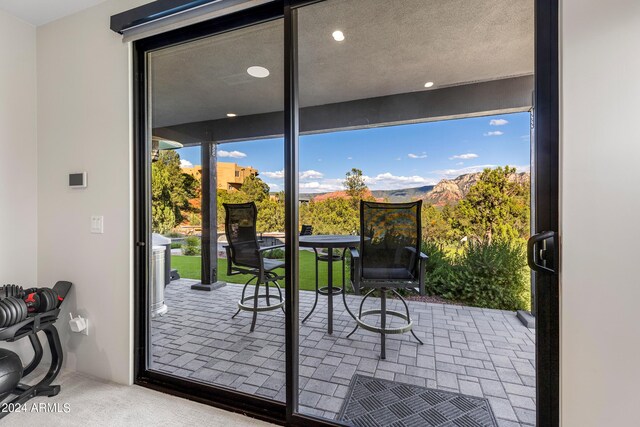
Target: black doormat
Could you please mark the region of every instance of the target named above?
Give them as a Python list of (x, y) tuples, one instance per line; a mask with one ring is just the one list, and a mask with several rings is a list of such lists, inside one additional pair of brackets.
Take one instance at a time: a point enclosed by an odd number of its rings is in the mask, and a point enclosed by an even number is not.
[(338, 416), (338, 420), (355, 427), (424, 427), (428, 426), (459, 427), (497, 427), (496, 421), (487, 399), (433, 389), (355, 374), (352, 379), (348, 393)]

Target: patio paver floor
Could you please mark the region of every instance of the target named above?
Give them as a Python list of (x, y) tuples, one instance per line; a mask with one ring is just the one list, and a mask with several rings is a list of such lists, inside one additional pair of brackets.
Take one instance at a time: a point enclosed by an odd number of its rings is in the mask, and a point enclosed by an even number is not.
[[(329, 336), (326, 331), (327, 297), (320, 297), (314, 314), (300, 327), (300, 409), (302, 413), (334, 419), (342, 406), (352, 375), (356, 373), (407, 383), (487, 398), (501, 427), (535, 425), (535, 358), (534, 331), (522, 326), (513, 312), (496, 310), (408, 301), (416, 335), (425, 343), (420, 346), (409, 333), (387, 336), (387, 360), (379, 360), (380, 340), (378, 335), (360, 329), (348, 340), (346, 336), (356, 324), (344, 308), (341, 297), (334, 298), (334, 334)], [(167, 314), (152, 321), (153, 369), (204, 382), (228, 387), (248, 393), (284, 401), (285, 366), (284, 315), (281, 310), (259, 313), (255, 331), (249, 332), (252, 312), (242, 312), (232, 320), (242, 289), (242, 285), (232, 284), (211, 292), (190, 290), (190, 285), (198, 281), (182, 279), (168, 285), (165, 290), (165, 301), (169, 309)], [(304, 317), (313, 304), (313, 292), (300, 291), (300, 318)], [(347, 302), (352, 311), (356, 310), (362, 297), (347, 295)], [(398, 301), (389, 300), (389, 308), (402, 309)], [(378, 301), (372, 297), (365, 307), (373, 307)]]

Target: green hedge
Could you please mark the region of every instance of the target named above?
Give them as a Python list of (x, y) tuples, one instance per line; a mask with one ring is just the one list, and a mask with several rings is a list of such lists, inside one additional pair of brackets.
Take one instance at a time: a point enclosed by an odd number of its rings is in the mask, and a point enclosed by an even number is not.
[(428, 293), (447, 299), (474, 306), (508, 310), (529, 309), (530, 304), (529, 297), (530, 292), (529, 277), (524, 246), (521, 242), (495, 241), (490, 244), (473, 242), (466, 245), (456, 254), (447, 254), (443, 246), (431, 242), (423, 244), (423, 251), (429, 256), (426, 273), (426, 288)]
[(265, 258), (274, 259), (284, 259), (285, 255), (285, 253), (283, 249), (279, 248), (276, 248), (269, 251), (265, 252)]

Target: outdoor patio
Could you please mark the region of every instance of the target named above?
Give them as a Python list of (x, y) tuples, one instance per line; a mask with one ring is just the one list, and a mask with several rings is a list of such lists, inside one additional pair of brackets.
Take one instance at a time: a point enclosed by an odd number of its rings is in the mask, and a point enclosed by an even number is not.
[[(326, 331), (327, 298), (321, 296), (313, 316), (300, 329), (300, 409), (302, 413), (335, 418), (340, 410), (354, 373), (487, 398), (501, 427), (535, 425), (535, 402), (534, 331), (523, 326), (513, 312), (410, 301), (409, 306), (416, 334), (425, 343), (421, 346), (408, 334), (387, 336), (387, 360), (379, 360), (380, 340), (378, 335), (360, 329), (347, 340), (346, 336), (356, 324), (345, 310), (341, 297), (334, 298), (334, 334), (329, 336)], [(211, 292), (190, 290), (190, 285), (197, 281), (182, 279), (168, 285), (164, 293), (169, 313), (152, 321), (153, 369), (253, 394), (283, 401), (285, 396), (285, 364), (284, 315), (281, 310), (259, 313), (255, 332), (250, 333), (251, 313), (242, 312), (232, 320), (242, 289), (242, 285), (232, 284)], [(304, 316), (313, 305), (313, 292), (300, 291), (300, 317)], [(356, 310), (361, 297), (347, 296), (347, 301), (352, 310)], [(388, 301), (389, 309), (395, 309), (396, 301)]]

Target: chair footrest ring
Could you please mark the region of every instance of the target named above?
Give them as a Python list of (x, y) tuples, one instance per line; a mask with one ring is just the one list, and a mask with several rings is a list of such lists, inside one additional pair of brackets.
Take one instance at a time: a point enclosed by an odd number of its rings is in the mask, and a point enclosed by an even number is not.
[[(323, 262), (327, 262), (329, 261), (329, 257), (326, 255), (318, 255), (317, 258), (317, 260)], [(344, 261), (344, 258), (342, 256), (338, 255), (334, 255), (332, 259), (332, 261), (338, 262), (343, 261)]]
[(411, 330), (413, 323), (406, 314), (397, 311), (387, 310), (386, 313), (388, 315), (398, 317), (404, 319), (409, 323), (401, 327), (393, 328), (383, 328), (371, 325), (361, 320), (361, 318), (370, 315), (381, 314), (383, 310), (377, 309), (367, 310), (362, 312), (360, 318), (356, 317), (354, 318), (358, 325), (362, 328), (369, 331), (374, 332), (386, 334), (400, 334), (405, 333)]
[(261, 306), (255, 307), (252, 305), (247, 305), (246, 302), (254, 300), (256, 298), (253, 296), (248, 296), (243, 299), (238, 301), (238, 309), (246, 311), (255, 311), (259, 312), (275, 310), (281, 308), (284, 304), (284, 300), (281, 300), (278, 295), (271, 295), (262, 294), (258, 295), (258, 299), (269, 299), (267, 300), (275, 299), (279, 302), (275, 304), (267, 306)]
[[(326, 295), (325, 296), (329, 295), (329, 286), (324, 286), (326, 287), (322, 287), (318, 288), (317, 292), (322, 295)], [(343, 291), (342, 287), (333, 286), (332, 289), (332, 294), (335, 295), (340, 295)]]

